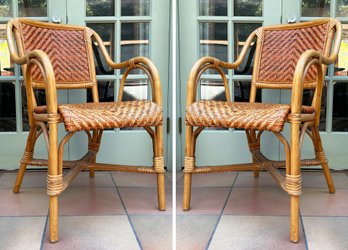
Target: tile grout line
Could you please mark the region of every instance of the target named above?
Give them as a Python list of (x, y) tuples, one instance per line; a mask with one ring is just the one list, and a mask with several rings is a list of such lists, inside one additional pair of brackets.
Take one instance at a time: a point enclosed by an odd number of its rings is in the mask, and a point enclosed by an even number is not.
[(214, 235), (219, 224), (225, 208), (226, 206), (232, 191), (236, 181), (239, 174), (239, 172), (237, 172), (237, 173), (230, 189), (224, 204), (217, 221), (214, 227), (214, 229), (210, 237), (206, 247), (205, 249), (208, 250), (209, 248)]
[(110, 171), (110, 173), (109, 173), (111, 177), (117, 192), (121, 202), (126, 214), (128, 220), (132, 230), (135, 236), (137, 242), (141, 250), (143, 250), (143, 248), (136, 232), (133, 224), (127, 210), (120, 193), (115, 181), (114, 177), (113, 176)]
[(49, 210), (46, 216), (46, 219), (44, 228), (41, 241), (40, 246), (40, 250), (43, 250), (44, 242), (45, 238), (45, 234), (48, 223), (49, 214)]
[(304, 224), (302, 216), (302, 214), (300, 211), (300, 220), (303, 233), (304, 241), (306, 249), (307, 250), (309, 250), (308, 245), (308, 243), (305, 231)]

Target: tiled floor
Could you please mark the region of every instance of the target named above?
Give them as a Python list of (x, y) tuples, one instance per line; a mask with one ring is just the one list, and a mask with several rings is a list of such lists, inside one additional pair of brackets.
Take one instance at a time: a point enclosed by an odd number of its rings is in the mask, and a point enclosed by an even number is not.
[(268, 173), (261, 172), (259, 178), (254, 178), (251, 172), (205, 174), (193, 176), (191, 210), (185, 213), (181, 209), (183, 178), (178, 179), (177, 204), (177, 249), (190, 249), (194, 250), (205, 249), (213, 250), (246, 249), (307, 249), (312, 250), (323, 249), (327, 250), (340, 249), (348, 249), (348, 177), (347, 172), (334, 172), (333, 176), (335, 185), (337, 190), (335, 194), (329, 194), (326, 188), (326, 183), (322, 172), (303, 172), (303, 192), (301, 198), (301, 224), (300, 241), (297, 245), (289, 242), (289, 199), (287, 194), (278, 187)]
[[(182, 173), (177, 174), (177, 250), (231, 249), (348, 249), (348, 172), (333, 172), (333, 178), (337, 189), (336, 194), (328, 194), (322, 172), (303, 172), (303, 193), (301, 197), (301, 223), (300, 242), (296, 244), (289, 243), (289, 202), (288, 195), (276, 186), (272, 178), (267, 173), (261, 172), (259, 178), (254, 178), (251, 172), (223, 173), (193, 176), (191, 210), (187, 212), (181, 210), (183, 183)], [(171, 249), (172, 221), (171, 183), (170, 176), (166, 177), (167, 195), (167, 211), (159, 212), (156, 207), (156, 176), (121, 173), (97, 172), (95, 178), (89, 178), (87, 171), (81, 173), (74, 182), (60, 197), (59, 242), (55, 244), (48, 243), (48, 201), (45, 189), (46, 181), (46, 172), (27, 172), (20, 194), (13, 194), (11, 189), (17, 173), (11, 172), (0, 172), (0, 249), (139, 249), (162, 250)]]
[(0, 250), (27, 249), (115, 249), (171, 249), (172, 222), (171, 211), (171, 180), (166, 177), (167, 193), (167, 211), (161, 212), (157, 210), (156, 180), (155, 175), (147, 175), (122, 173), (96, 172), (95, 178), (89, 178), (88, 172), (81, 173), (69, 188), (62, 193), (59, 199), (59, 243), (51, 244), (48, 240), (48, 197), (46, 193), (46, 172), (30, 172), (26, 173), (20, 194), (13, 194), (11, 189), (16, 176), (15, 172), (0, 172)]

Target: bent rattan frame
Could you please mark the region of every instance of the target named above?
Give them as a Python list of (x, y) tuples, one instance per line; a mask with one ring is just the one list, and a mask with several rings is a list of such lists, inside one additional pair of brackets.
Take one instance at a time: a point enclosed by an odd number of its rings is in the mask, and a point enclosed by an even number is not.
[[(321, 165), (323, 170), (330, 193), (334, 193), (335, 189), (330, 172), (318, 129), (320, 114), (323, 81), (327, 66), (335, 62), (339, 51), (342, 33), (341, 24), (337, 20), (327, 18), (298, 24), (263, 27), (256, 30), (248, 37), (242, 50), (236, 61), (232, 63), (224, 62), (212, 57), (203, 57), (195, 63), (190, 73), (187, 84), (186, 119), (186, 138), (184, 172), (183, 210), (190, 210), (192, 175), (198, 173), (207, 173), (246, 170), (253, 170), (256, 178), (259, 174), (259, 170), (264, 169), (268, 171), (277, 182), (290, 196), (290, 240), (297, 243), (299, 239), (299, 199), (302, 187), (301, 166), (308, 166)], [(229, 121), (221, 121), (222, 116), (212, 117), (212, 112), (196, 100), (197, 87), (199, 79), (205, 70), (214, 69), (218, 71), (224, 83), (227, 103), (231, 103), (230, 93), (228, 83), (222, 69), (237, 69), (246, 55), (249, 47), (253, 41), (258, 42), (255, 54), (250, 96), (250, 106), (254, 105), (256, 98), (256, 92), (258, 88), (277, 89), (291, 89), (292, 93), (291, 97), (290, 112), (283, 121), (290, 123), (291, 131), (290, 144), (281, 133), (281, 129), (268, 128), (284, 146), (286, 161), (273, 161), (262, 154), (260, 144), (262, 134), (265, 128), (240, 126), (245, 129), (250, 152), (252, 156), (252, 163), (226, 165), (220, 166), (195, 166), (195, 150), (197, 138), (207, 124), (213, 128), (213, 124), (230, 124), (226, 127), (234, 127), (233, 122)], [(313, 143), (315, 159), (301, 159), (301, 147), (306, 133)], [(303, 89), (315, 89), (310, 109), (315, 113), (303, 113), (302, 101)], [(205, 112), (210, 112), (205, 120), (193, 116)], [(285, 176), (277, 170), (285, 166)], [(226, 109), (222, 109), (220, 113), (228, 117)], [(200, 110), (196, 114), (192, 111), (200, 105)], [(294, 52), (290, 50), (291, 46), (295, 47)], [(215, 118), (220, 120), (216, 121), (208, 120)], [(220, 107), (232, 105), (220, 105)]]
[[(165, 185), (163, 149), (163, 138), (162, 95), (160, 78), (157, 69), (151, 61), (144, 57), (136, 57), (124, 62), (116, 63), (112, 61), (99, 35), (91, 29), (86, 27), (70, 25), (59, 25), (18, 18), (10, 20), (7, 25), (7, 38), (12, 61), (22, 66), (26, 87), (30, 130), (13, 192), (18, 194), (27, 165), (42, 166), (48, 166), (47, 183), (47, 193), (49, 197), (49, 220), (50, 242), (58, 242), (58, 197), (70, 184), (82, 169), (89, 169), (90, 177), (94, 176), (96, 170), (107, 170), (140, 173), (157, 174), (157, 186), (158, 206), (159, 210), (165, 210), (166, 206), (165, 193)], [(60, 112), (61, 108), (57, 102), (57, 89), (92, 89), (94, 107), (98, 107), (99, 100), (92, 46), (92, 42), (97, 43), (109, 67), (113, 69), (126, 69), (120, 84), (118, 99), (118, 103), (122, 104), (122, 98), (125, 82), (129, 73), (136, 68), (143, 70), (148, 77), (151, 84), (153, 106), (157, 106), (157, 114), (161, 113), (153, 127), (145, 125), (139, 120), (136, 125), (144, 128), (151, 136), (153, 145), (153, 166), (132, 166), (96, 163), (96, 159), (103, 133), (103, 128), (99, 129), (83, 128), (88, 138), (88, 151), (81, 159), (72, 161), (63, 161), (64, 145), (71, 139), (78, 129), (70, 129), (58, 145), (58, 123), (64, 122)], [(48, 153), (48, 159), (34, 159), (34, 150), (37, 139), (42, 135), (44, 136)], [(47, 107), (38, 107), (34, 93), (37, 88), (45, 90)], [(63, 167), (71, 168), (69, 172), (63, 176)], [(59, 48), (65, 48), (64, 55), (59, 54)], [(72, 67), (75, 71), (69, 71), (68, 67)], [(45, 112), (34, 112), (40, 110)], [(40, 29), (39, 33), (35, 28)], [(26, 31), (29, 35), (25, 36)]]

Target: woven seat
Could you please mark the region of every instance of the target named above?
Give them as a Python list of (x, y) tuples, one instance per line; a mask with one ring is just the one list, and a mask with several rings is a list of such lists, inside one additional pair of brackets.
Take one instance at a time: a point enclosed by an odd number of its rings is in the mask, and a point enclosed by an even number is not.
[[(62, 116), (66, 130), (71, 132), (85, 130), (118, 128), (133, 127), (149, 127), (162, 125), (163, 120), (162, 115), (162, 108), (158, 105), (150, 101), (129, 101), (125, 102), (113, 102), (93, 103), (75, 104), (59, 105), (58, 108), (59, 112)], [(34, 111), (36, 113), (47, 113), (47, 106), (37, 106)]]
[[(93, 30), (87, 27), (71, 25), (61, 25), (35, 21), (27, 19), (18, 18), (9, 21), (7, 27), (7, 38), (12, 61), (21, 65), (26, 89), (28, 115), (30, 128), (24, 154), (21, 160), (17, 178), (13, 189), (14, 193), (18, 194), (27, 165), (48, 167), (47, 180), (47, 193), (49, 197), (49, 238), (52, 243), (58, 241), (58, 197), (72, 182), (83, 169), (88, 169), (91, 177), (95, 176), (95, 170), (120, 171), (126, 172), (156, 174), (157, 186), (158, 210), (165, 210), (166, 206), (165, 193), (165, 172), (164, 167), (162, 97), (161, 83), (158, 71), (155, 66), (147, 57), (135, 57), (120, 63), (113, 62), (100, 36)], [(97, 157), (100, 147), (104, 129), (125, 128), (142, 128), (148, 133), (151, 140), (153, 152), (152, 156), (153, 161), (151, 166), (143, 166), (97, 163)], [(111, 71), (123, 69), (122, 78), (119, 82), (119, 86), (117, 102), (100, 102), (98, 90), (98, 82), (96, 78), (96, 64), (101, 58), (95, 58), (93, 51), (93, 46), (98, 48), (97, 52), (103, 56), (102, 60), (110, 67)], [(133, 69), (141, 70), (148, 78), (148, 88), (151, 92), (149, 100), (137, 101), (124, 101), (124, 89), (128, 76)], [(92, 99), (90, 103), (68, 104), (58, 104), (57, 89), (86, 89), (90, 91)], [(84, 131), (83, 135), (87, 135), (87, 144), (79, 140), (82, 149), (85, 148), (86, 152), (79, 160), (64, 160), (64, 147), (75, 134), (80, 131)], [(34, 154), (37, 140), (42, 134), (45, 140), (48, 153), (47, 159), (35, 159)], [(38, 106), (35, 93), (36, 89), (44, 90), (47, 106)], [(57, 135), (62, 132), (58, 128), (59, 122), (64, 124), (66, 131), (64, 137)], [(117, 148), (104, 147), (104, 153), (115, 152)], [(63, 167), (71, 169), (68, 173), (63, 173)], [(129, 151), (129, 156), (135, 153)], [(144, 143), (141, 141), (136, 144)]]
[[(302, 189), (301, 166), (314, 166), (321, 165), (323, 170), (330, 193), (334, 193), (335, 189), (319, 133), (323, 83), (327, 66), (336, 62), (342, 34), (342, 28), (340, 23), (334, 19), (327, 18), (314, 21), (296, 24), (261, 27), (251, 33), (245, 42), (238, 58), (232, 63), (224, 62), (212, 57), (202, 57), (193, 66), (188, 79), (187, 85), (186, 114), (185, 118), (186, 124), (184, 172), (183, 210), (189, 210), (190, 206), (192, 179), (193, 174), (250, 170), (254, 172), (254, 176), (258, 178), (260, 170), (267, 170), (277, 182), (282, 189), (290, 195), (290, 240), (296, 243), (299, 239), (299, 199)], [(209, 145), (196, 146), (198, 138), (207, 127), (244, 129), (252, 161), (248, 163), (228, 164), (213, 166), (196, 166), (196, 149), (199, 148), (199, 155), (204, 154), (204, 159), (209, 159)], [(249, 102), (233, 102), (231, 96), (230, 83), (225, 73), (229, 69), (238, 70), (245, 61), (253, 64)], [(200, 86), (204, 72), (209, 69), (217, 71), (223, 82), (226, 101), (198, 100)], [(291, 90), (291, 103), (284, 104), (256, 103), (258, 89), (278, 89)], [(276, 137), (284, 148), (285, 161), (267, 158), (263, 153), (263, 149), (269, 141), (261, 143), (262, 135), (268, 132)], [(306, 159), (301, 159), (301, 150), (306, 134), (312, 142), (314, 158)], [(310, 106), (303, 106), (304, 89), (313, 89)], [(281, 133), (287, 123), (290, 127), (290, 141)], [(231, 131), (223, 131), (226, 135), (223, 140), (230, 138), (239, 138), (240, 133), (230, 136)], [(210, 143), (208, 139), (216, 134), (208, 132), (208, 136), (199, 143)], [(254, 59), (245, 60), (246, 55), (250, 55), (255, 50)], [(233, 145), (223, 145), (231, 151), (237, 148)], [(277, 169), (284, 167), (285, 173)], [(240, 160), (237, 155), (236, 162)], [(253, 51), (252, 46), (257, 46)], [(214, 155), (213, 159), (220, 156)]]

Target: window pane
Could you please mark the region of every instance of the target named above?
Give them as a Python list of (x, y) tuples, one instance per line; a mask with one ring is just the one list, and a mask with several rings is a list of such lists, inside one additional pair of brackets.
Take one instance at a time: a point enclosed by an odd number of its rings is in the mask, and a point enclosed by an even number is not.
[[(234, 24), (234, 56), (235, 60), (236, 60), (245, 43), (245, 42), (250, 34), (257, 28), (263, 26), (259, 23), (236, 23), (238, 24)], [(233, 71), (237, 75), (250, 75), (252, 74), (253, 64), (253, 58), (256, 47), (256, 42), (252, 43), (244, 60), (237, 70)]]
[[(251, 82), (249, 81), (236, 81), (238, 80), (234, 81), (234, 101), (237, 102), (249, 102), (250, 98)], [(258, 89), (256, 95), (256, 102), (260, 102), (262, 101), (261, 94), (261, 89)]]
[(333, 107), (332, 131), (348, 131), (348, 82), (335, 82), (334, 85)]
[(6, 25), (4, 24), (0, 24), (0, 76), (9, 76), (13, 75), (13, 65), (11, 65), (10, 58), (6, 36), (6, 32), (5, 29)]
[[(29, 131), (28, 110), (28, 105), (26, 95), (26, 89), (23, 82), (21, 82), (22, 101), (22, 119), (23, 131)], [(46, 105), (45, 91), (40, 89), (39, 91), (38, 89), (33, 91), (35, 91), (35, 94), (38, 107), (39, 106)]]
[[(326, 129), (326, 124), (327, 104), (327, 88), (328, 82), (325, 81), (324, 83), (322, 95), (321, 110), (320, 115), (320, 119), (319, 130), (321, 131), (325, 131)], [(303, 98), (302, 105), (309, 106), (311, 106), (312, 101), (314, 93), (314, 90), (310, 89), (305, 89), (303, 92)]]
[(13, 82), (0, 82), (0, 132), (12, 131), (16, 131), (16, 113), (15, 92), (15, 83)]
[(201, 91), (201, 99), (204, 100), (211, 100), (222, 101), (226, 101), (226, 97), (224, 85), (222, 80), (202, 80), (200, 81)]
[[(111, 81), (98, 81), (98, 87), (99, 101), (102, 102), (112, 102), (115, 100), (114, 97), (114, 81), (110, 80)], [(93, 102), (92, 93), (91, 89), (88, 89), (87, 92), (87, 102)]]
[(336, 9), (337, 16), (342, 17), (347, 17), (348, 15), (348, 0), (337, 0), (337, 11)]
[[(138, 56), (142, 56), (149, 57), (149, 23), (141, 22), (137, 22), (133, 23), (121, 23), (121, 61), (125, 61), (134, 57)], [(133, 74), (143, 74), (142, 70), (134, 70), (130, 72)], [(123, 73), (126, 70), (124, 69), (120, 71)]]
[(149, 16), (150, 14), (150, 0), (121, 0), (121, 15), (124, 16)]
[[(111, 58), (114, 58), (114, 24), (110, 23), (88, 23), (87, 26), (91, 28), (98, 33), (102, 40)], [(94, 43), (92, 44), (95, 57), (96, 73), (99, 75), (112, 74), (114, 73), (112, 69), (110, 69), (106, 63), (104, 58), (97, 44), (95, 43)]]
[(12, 5), (11, 0), (0, 0), (0, 17), (5, 17), (12, 16)]
[(347, 76), (348, 74), (348, 24), (342, 24), (343, 28), (342, 38), (341, 45), (337, 61), (335, 67), (335, 75), (343, 76)]
[(19, 16), (22, 17), (42, 17), (47, 16), (47, 0), (33, 0), (29, 1), (25, 0), (19, 0), (18, 2)]
[(227, 0), (199, 0), (199, 15), (204, 16), (227, 16)]
[(237, 16), (262, 16), (262, 0), (234, 0), (234, 15)]
[(86, 16), (114, 16), (114, 0), (86, 0)]
[(326, 17), (330, 16), (330, 0), (303, 0), (302, 3), (302, 16), (309, 17)]
[[(206, 56), (210, 56), (215, 57), (223, 61), (228, 61), (228, 54), (227, 23), (201, 22), (203, 23), (199, 23), (199, 36), (200, 34), (199, 49), (200, 49), (199, 54), (200, 57)], [(214, 74), (218, 74), (218, 72), (214, 70), (209, 70), (204, 73)], [(226, 74), (228, 70), (224, 70)]]
[(148, 80), (126, 80), (125, 87), (124, 85), (124, 90), (122, 98), (122, 101), (144, 100), (146, 100), (148, 99)]

